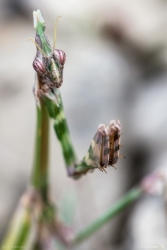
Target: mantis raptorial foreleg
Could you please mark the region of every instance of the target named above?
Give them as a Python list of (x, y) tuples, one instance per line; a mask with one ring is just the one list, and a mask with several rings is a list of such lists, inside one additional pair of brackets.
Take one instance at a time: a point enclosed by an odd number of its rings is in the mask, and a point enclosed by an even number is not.
[[(35, 58), (33, 62), (33, 66), (35, 70), (37, 75), (34, 90), (35, 98), (40, 107), (40, 100), (43, 99), (48, 109), (49, 115), (54, 121), (54, 129), (62, 147), (62, 149), (67, 169), (69, 176), (77, 178), (86, 173), (90, 170), (97, 168), (103, 172), (109, 166), (114, 166), (117, 162), (119, 156), (121, 124), (118, 120), (111, 120), (109, 127), (103, 124), (99, 125), (98, 129), (92, 141), (88, 151), (81, 162), (78, 163), (72, 142), (71, 140), (62, 102), (61, 95), (58, 89), (61, 85), (63, 81), (63, 70), (66, 58), (65, 53), (61, 50), (55, 49), (55, 41), (52, 49), (48, 39), (44, 32), (45, 30), (45, 23), (40, 11), (36, 11), (38, 12), (34, 12), (34, 17), (38, 16), (37, 20), (34, 24), (36, 31), (36, 36), (35, 43), (37, 48), (37, 52)], [(53, 37), (56, 37), (55, 33)]]
[(112, 164), (116, 164), (119, 156), (120, 140), (120, 136), (121, 126), (120, 121), (116, 120), (112, 120), (109, 126), (103, 125), (105, 124), (100, 124), (96, 133), (92, 141), (88, 151), (84, 158), (82, 162), (83, 162), (89, 166), (93, 166), (96, 168), (98, 167), (100, 171), (105, 172), (105, 168), (109, 166), (115, 166)]

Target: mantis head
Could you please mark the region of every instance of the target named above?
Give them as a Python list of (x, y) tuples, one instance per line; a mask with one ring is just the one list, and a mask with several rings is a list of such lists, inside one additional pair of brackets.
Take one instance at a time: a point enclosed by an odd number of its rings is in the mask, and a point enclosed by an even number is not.
[(66, 55), (65, 54), (62, 50), (56, 49), (55, 50), (56, 44), (56, 30), (57, 24), (59, 17), (57, 19), (55, 24), (54, 35), (54, 41), (53, 48), (52, 48), (48, 39), (44, 32), (45, 30), (45, 23), (40, 11), (39, 10), (33, 13), (34, 17), (34, 26), (36, 30), (36, 34), (35, 41), (31, 39), (36, 46), (37, 48), (37, 52), (33, 62), (34, 71), (35, 70), (42, 80), (42, 82), (48, 86), (50, 88), (54, 88), (54, 87), (58, 88), (62, 85), (63, 79), (63, 70), (66, 59)]
[(41, 76), (44, 81), (48, 86), (53, 87), (59, 88), (62, 84), (63, 80), (63, 70), (66, 59), (66, 55), (65, 54), (62, 50), (57, 49), (56, 48), (50, 56), (48, 56), (44, 55), (39, 49), (33, 62), (33, 66), (35, 71)]

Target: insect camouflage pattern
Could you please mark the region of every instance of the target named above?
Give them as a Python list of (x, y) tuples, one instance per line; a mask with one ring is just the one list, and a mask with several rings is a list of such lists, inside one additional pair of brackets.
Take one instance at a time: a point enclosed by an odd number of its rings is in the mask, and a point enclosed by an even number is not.
[[(65, 116), (61, 97), (60, 93), (57, 89), (62, 85), (63, 79), (63, 70), (66, 58), (65, 53), (61, 50), (55, 49), (55, 42), (52, 49), (48, 39), (44, 32), (45, 30), (45, 24), (41, 13), (38, 11), (33, 13), (39, 17), (35, 19), (37, 20), (39, 19), (40, 25), (42, 22), (42, 28), (38, 28), (38, 23), (34, 23), (37, 32), (36, 33), (35, 44), (37, 48), (37, 52), (35, 58), (33, 62), (33, 66), (37, 74), (36, 79), (34, 90), (35, 99), (39, 104), (42, 97), (45, 101), (50, 117), (54, 119), (54, 128), (57, 136), (61, 144), (67, 169), (69, 176), (74, 176), (72, 177), (77, 178), (86, 173), (90, 170), (97, 168), (101, 171), (106, 173), (106, 168), (110, 166), (114, 166), (117, 162), (119, 156), (120, 142), (121, 129), (121, 125), (119, 120), (112, 120), (109, 125), (100, 124), (87, 152), (83, 159), (78, 164), (75, 154), (71, 140), (66, 119)], [(56, 38), (56, 30), (54, 36)]]
[(98, 167), (102, 172), (106, 172), (105, 170), (108, 166), (112, 166), (115, 167), (114, 164), (116, 164), (119, 156), (120, 141), (120, 137), (121, 127), (120, 121), (116, 120), (112, 120), (109, 126), (103, 125), (105, 124), (100, 124), (96, 133), (92, 141), (88, 151), (83, 160), (83, 164), (85, 163), (86, 165), (91, 166), (95, 168)]

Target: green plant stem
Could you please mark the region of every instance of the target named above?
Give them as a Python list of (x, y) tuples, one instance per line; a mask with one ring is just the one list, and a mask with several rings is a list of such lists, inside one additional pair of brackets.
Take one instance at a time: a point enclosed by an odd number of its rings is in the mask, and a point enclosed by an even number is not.
[(49, 118), (47, 109), (43, 100), (41, 98), (40, 102), (40, 106), (41, 107), (37, 106), (37, 122), (36, 133), (35, 154), (33, 168), (32, 176), (31, 183), (32, 181), (32, 186), (40, 192), (44, 202), (47, 202), (48, 197), (48, 170), (49, 150)]
[(74, 240), (74, 244), (77, 244), (81, 242), (92, 235), (93, 233), (103, 226), (103, 225), (114, 217), (122, 211), (132, 203), (140, 197), (143, 192), (141, 188), (140, 187), (137, 187), (133, 188), (128, 192), (119, 200), (109, 209), (102, 215), (88, 226), (76, 235), (75, 239)]
[(14, 215), (8, 231), (7, 232), (3, 241), (0, 249), (21, 249), (19, 248), (30, 249), (27, 247), (33, 246), (34, 242), (35, 229), (34, 224), (32, 220), (32, 216), (30, 208), (27, 208), (20, 204)]
[(29, 218), (28, 219), (26, 214), (22, 219), (21, 223), (19, 227), (19, 230), (16, 231), (16, 227), (15, 227), (9, 232), (4, 241), (2, 244), (2, 249), (6, 248), (11, 249), (15, 247), (20, 248), (25, 248), (26, 246), (27, 239), (29, 236), (30, 227)]

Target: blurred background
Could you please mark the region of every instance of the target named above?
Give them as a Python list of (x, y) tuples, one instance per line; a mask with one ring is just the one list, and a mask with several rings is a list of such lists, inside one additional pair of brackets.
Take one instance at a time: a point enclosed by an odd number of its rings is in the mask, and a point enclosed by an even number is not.
[[(32, 64), (36, 51), (35, 46), (27, 40), (35, 35), (32, 16), (33, 10), (41, 10), (47, 25), (46, 34), (53, 43), (53, 31), (56, 18), (61, 15), (58, 25), (56, 47), (65, 51), (67, 58), (64, 70), (64, 81), (61, 90), (72, 139), (79, 159), (83, 157), (87, 150), (99, 124), (103, 123), (108, 124), (110, 120), (117, 119), (121, 120), (123, 134), (122, 139), (123, 148), (120, 153), (127, 159), (119, 159), (116, 170), (112, 168), (107, 168), (107, 175), (97, 170), (74, 182), (67, 176), (59, 144), (53, 132), (51, 132), (51, 158), (50, 162), (51, 170), (51, 189), (53, 197), (63, 216), (63, 211), (68, 209), (73, 200), (76, 200), (75, 213), (72, 224), (76, 231), (79, 231), (105, 211), (131, 187), (137, 183), (143, 176), (157, 168), (167, 172), (167, 113), (167, 0), (135, 0), (131, 1), (113, 0), (81, 1), (73, 0), (66, 1), (42, 0), (30, 1), (12, 0), (0, 0), (0, 7), (0, 129), (0, 234), (1, 240), (7, 228), (9, 221), (22, 193), (26, 190), (30, 176), (33, 159), (34, 142), (36, 118), (34, 98), (32, 94), (32, 88), (34, 81), (34, 72)], [(166, 239), (167, 229), (166, 213), (163, 200), (159, 195), (146, 195), (132, 206), (106, 225), (89, 239), (75, 249), (82, 250), (110, 250), (139, 250), (144, 246), (149, 247), (163, 245), (163, 249), (167, 249), (167, 243)], [(70, 204), (66, 204), (68, 198)]]

